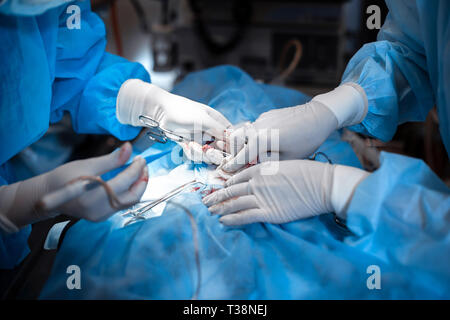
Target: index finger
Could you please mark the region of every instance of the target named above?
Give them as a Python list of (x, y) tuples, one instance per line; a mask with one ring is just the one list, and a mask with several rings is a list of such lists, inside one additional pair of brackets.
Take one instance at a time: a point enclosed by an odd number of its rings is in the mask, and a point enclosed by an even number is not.
[(232, 185), (241, 183), (249, 181), (252, 177), (258, 174), (259, 174), (260, 165), (256, 165), (252, 167), (250, 167), (236, 174), (230, 178), (225, 182), (225, 187), (228, 187)]

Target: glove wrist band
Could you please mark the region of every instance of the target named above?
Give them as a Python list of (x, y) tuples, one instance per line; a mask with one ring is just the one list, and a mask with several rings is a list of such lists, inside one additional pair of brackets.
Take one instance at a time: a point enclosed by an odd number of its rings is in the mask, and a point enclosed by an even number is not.
[(135, 126), (143, 126), (139, 119), (139, 116), (144, 115), (148, 116), (159, 122), (162, 115), (162, 105), (158, 101), (164, 101), (164, 95), (171, 95), (168, 92), (152, 84), (143, 81), (139, 79), (129, 79), (122, 84), (117, 97), (116, 108), (116, 116), (120, 123), (125, 124), (129, 124)]
[(334, 211), (340, 219), (346, 220), (346, 212), (355, 191), (357, 187), (370, 173), (366, 171), (356, 168), (348, 166), (339, 165), (335, 165), (333, 173), (332, 185), (331, 194), (331, 203)]
[(355, 83), (350, 82), (341, 85), (332, 91), (314, 97), (311, 101), (316, 101), (321, 103), (327, 107), (336, 117), (338, 121), (338, 129), (360, 123), (366, 116), (368, 108), (368, 103), (366, 95), (362, 87)]

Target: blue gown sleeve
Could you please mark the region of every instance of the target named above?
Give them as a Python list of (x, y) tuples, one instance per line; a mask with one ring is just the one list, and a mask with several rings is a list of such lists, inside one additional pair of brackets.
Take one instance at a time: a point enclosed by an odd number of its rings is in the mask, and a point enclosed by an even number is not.
[(131, 78), (138, 78), (144, 81), (150, 82), (150, 77), (142, 64), (130, 62), (120, 57), (105, 52), (106, 42), (104, 24), (96, 14), (90, 11), (89, 1), (80, 3), (81, 9), (81, 29), (68, 29), (66, 25), (67, 15), (61, 13), (57, 38), (57, 46), (54, 70), (55, 79), (52, 88), (52, 111), (50, 119), (52, 123), (59, 122), (65, 112), (70, 112), (74, 129), (77, 133), (111, 134), (122, 140), (128, 140), (134, 138), (139, 132), (140, 128), (120, 124), (115, 115), (116, 97), (122, 83)]
[(136, 78), (149, 82), (151, 81), (145, 69), (139, 63), (132, 63), (120, 57), (107, 53), (105, 53), (97, 72), (89, 81), (86, 85), (80, 97), (78, 108), (71, 109), (74, 128), (78, 133), (97, 133), (104, 134), (109, 133), (122, 140), (129, 140), (135, 138), (138, 134), (141, 128), (120, 124), (116, 117), (116, 97), (121, 86), (127, 79)]
[(450, 249), (450, 190), (430, 169), (422, 160), (383, 152), (380, 159), (381, 163), (380, 168), (367, 177), (357, 188), (347, 211), (347, 226), (357, 236), (351, 240), (358, 248), (377, 257), (390, 264), (414, 267), (421, 270), (428, 270), (447, 280), (440, 284), (444, 291), (450, 280), (450, 257), (448, 253)]
[(409, 121), (423, 121), (435, 103), (432, 87), (428, 73), (427, 63), (417, 7), (414, 1), (396, 1), (387, 1), (389, 12), (385, 22), (377, 37), (378, 41), (364, 45), (355, 55), (348, 64), (342, 78), (342, 83), (349, 82), (355, 82), (362, 86), (367, 94), (368, 102), (368, 113), (362, 123), (351, 127), (350, 129), (388, 142), (395, 133), (398, 124)]

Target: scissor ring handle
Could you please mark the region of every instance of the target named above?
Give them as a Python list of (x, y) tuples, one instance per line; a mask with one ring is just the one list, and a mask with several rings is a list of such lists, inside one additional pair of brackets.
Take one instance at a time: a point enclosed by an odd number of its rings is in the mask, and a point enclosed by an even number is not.
[(140, 115), (139, 119), (143, 124), (143, 125), (151, 129), (147, 133), (148, 137), (153, 141), (156, 141), (160, 143), (165, 143), (169, 140), (180, 142), (184, 141), (184, 137), (180, 136), (169, 130), (163, 129), (165, 128), (160, 127), (159, 122), (155, 120), (148, 116)]
[(152, 128), (158, 128), (159, 126), (159, 122), (149, 117), (144, 115), (140, 115), (139, 118), (140, 121), (146, 126)]
[(150, 130), (146, 132), (147, 137), (151, 140), (160, 143), (166, 143), (168, 139), (165, 135), (160, 133), (161, 132), (156, 133), (152, 131), (151, 132), (151, 128)]

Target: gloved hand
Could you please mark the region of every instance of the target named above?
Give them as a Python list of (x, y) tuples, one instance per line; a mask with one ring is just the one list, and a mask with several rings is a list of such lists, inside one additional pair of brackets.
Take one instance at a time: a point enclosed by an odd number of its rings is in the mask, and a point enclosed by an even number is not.
[[(112, 208), (109, 202), (107, 194), (102, 186), (96, 186), (91, 190), (57, 208), (57, 212), (42, 212), (36, 209), (36, 203), (46, 195), (62, 188), (69, 182), (81, 176), (97, 176), (119, 167), (126, 163), (132, 152), (131, 143), (126, 143), (118, 150), (104, 156), (70, 162), (59, 167), (47, 173), (10, 185), (0, 186), (0, 228), (7, 232), (15, 232), (23, 226), (61, 214), (67, 215), (92, 221), (102, 221), (118, 210)], [(145, 190), (148, 180), (148, 172), (144, 158), (136, 157), (131, 165), (109, 181), (107, 183), (122, 203), (135, 203), (139, 201)]]
[(227, 226), (242, 225), (256, 222), (285, 223), (334, 211), (342, 219), (346, 218), (345, 212), (356, 187), (369, 173), (363, 170), (351, 167), (331, 164), (308, 160), (288, 160), (277, 162), (266, 162), (246, 169), (227, 180), (224, 188), (204, 197), (203, 202), (209, 209), (211, 213), (221, 215), (220, 221)]
[(170, 93), (152, 84), (144, 82), (138, 79), (129, 79), (120, 88), (117, 98), (116, 115), (120, 123), (136, 126), (142, 126), (143, 124), (139, 119), (140, 115), (148, 116), (157, 121), (163, 129), (169, 130), (189, 140), (195, 141), (202, 145), (213, 136), (219, 139), (223, 136), (224, 132), (231, 124), (221, 113), (204, 104), (193, 101), (187, 98)]
[[(310, 156), (327, 138), (334, 130), (359, 123), (363, 120), (367, 112), (368, 104), (364, 91), (359, 85), (352, 83), (345, 83), (332, 91), (315, 97), (308, 103), (298, 106), (271, 110), (262, 114), (252, 123), (231, 131), (225, 142), (225, 150), (235, 156), (226, 163), (221, 169), (226, 172), (235, 172), (251, 162), (261, 162), (269, 160), (278, 160), (301, 159)], [(268, 152), (271, 152), (272, 159), (265, 158)], [(280, 158), (274, 159), (274, 154)]]
[(192, 141), (187, 143), (183, 142), (179, 143), (183, 150), (183, 152), (187, 158), (195, 163), (200, 163), (213, 164), (218, 166), (222, 164), (226, 159), (225, 155), (222, 151), (212, 147), (211, 144), (207, 144), (201, 145), (196, 142)]

